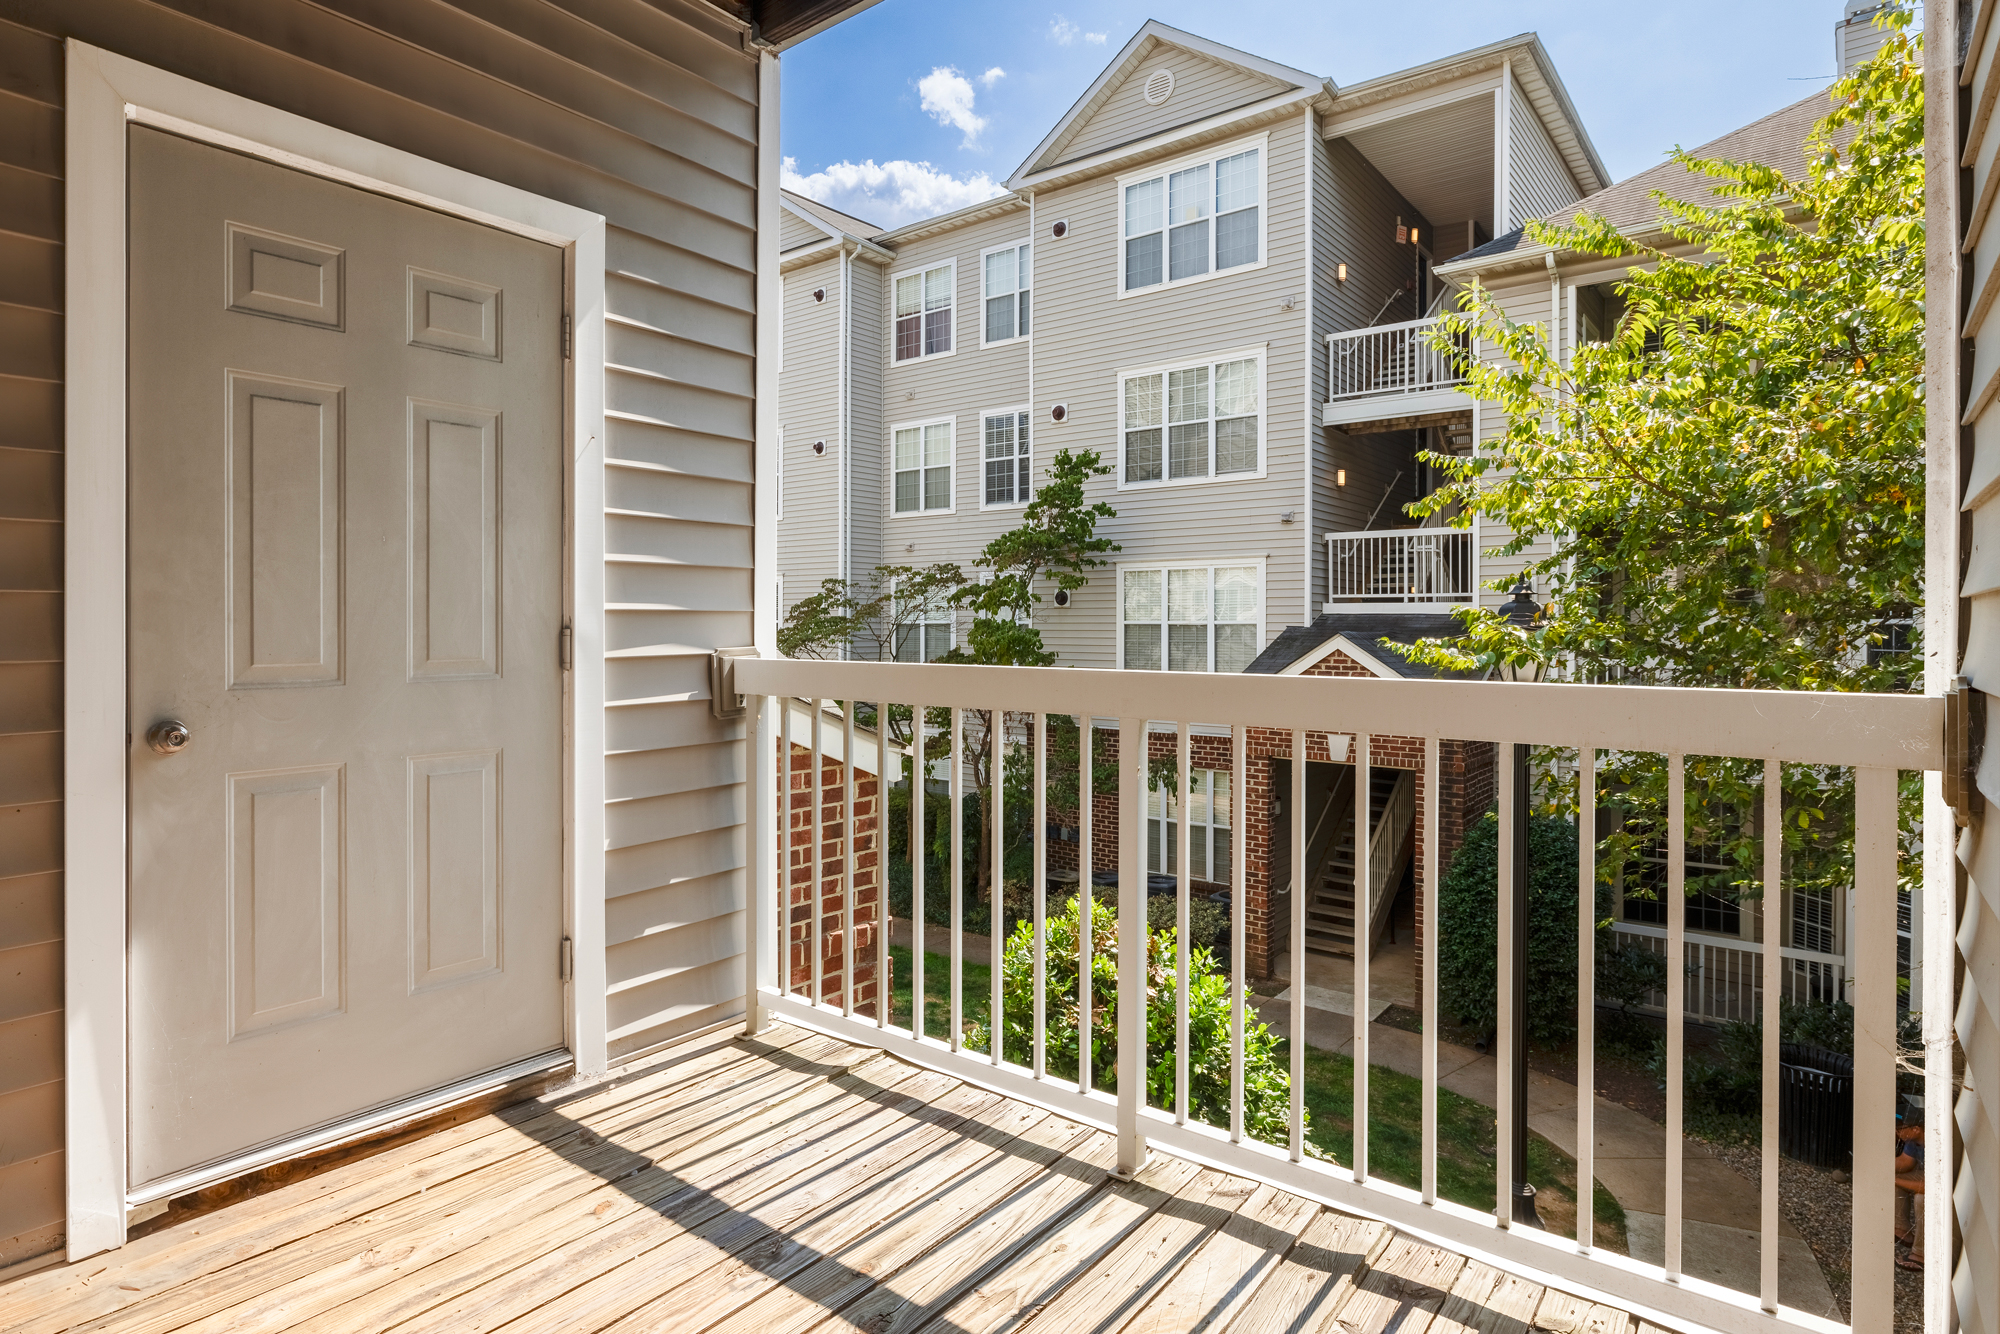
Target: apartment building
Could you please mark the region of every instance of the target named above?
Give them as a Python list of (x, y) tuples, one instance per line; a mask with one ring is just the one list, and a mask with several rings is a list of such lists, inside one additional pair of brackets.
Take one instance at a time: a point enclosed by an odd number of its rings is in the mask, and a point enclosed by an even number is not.
[[(990, 538), (1013, 526), (1054, 450), (1095, 449), (1113, 469), (1091, 491), (1118, 511), (1099, 528), (1123, 549), (1063, 607), (1045, 599), (1036, 622), (1064, 665), (1242, 672), (1281, 632), (1327, 614), (1465, 603), (1506, 572), (1479, 554), (1498, 537), (1417, 525), (1404, 508), (1434, 485), (1419, 450), (1472, 448), (1481, 412), (1421, 335), (1449, 292), (1433, 268), (1604, 187), (1609, 180), (1543, 46), (1532, 33), (1349, 87), (1152, 21), (1131, 39), (990, 202), (885, 232), (794, 194), (784, 198), (783, 473), (778, 556), (786, 609), (828, 577), (864, 578), (879, 564), (971, 563)], [(908, 651), (934, 657), (959, 630), (944, 612)]]

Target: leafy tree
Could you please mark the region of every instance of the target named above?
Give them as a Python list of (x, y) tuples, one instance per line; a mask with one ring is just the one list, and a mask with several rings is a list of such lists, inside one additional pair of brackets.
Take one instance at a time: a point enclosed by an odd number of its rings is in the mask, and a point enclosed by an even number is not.
[[(1487, 345), (1501, 356), (1464, 362), (1469, 391), (1505, 412), (1505, 437), (1468, 457), (1425, 455), (1449, 480), (1414, 509), (1468, 526), (1475, 513), (1512, 531), (1506, 554), (1543, 550), (1525, 569), (1545, 608), (1533, 626), (1511, 624), (1485, 608), (1460, 608), (1461, 635), (1416, 646), (1419, 661), (1460, 670), (1539, 662), (1547, 679), (1845, 691), (1903, 689), (1922, 650), (1881, 654), (1887, 623), (1923, 600), (1923, 94), (1917, 47), (1899, 10), (1880, 54), (1832, 87), (1830, 109), (1807, 138), (1804, 174), (1676, 152), (1672, 158), (1711, 186), (1708, 202), (1656, 193), (1669, 243), (1648, 245), (1595, 216), (1528, 226), (1529, 239), (1574, 254), (1632, 261), (1615, 293), (1622, 312), (1606, 338), (1557, 354), (1543, 325), (1512, 321), (1495, 295), (1475, 284), (1434, 336), (1443, 352)], [(1759, 895), (1761, 765), (1689, 757), (1689, 845), (1714, 848), (1730, 869), (1688, 890)], [(1802, 887), (1835, 887), (1851, 881), (1851, 777), (1811, 766), (1785, 767), (1787, 873)], [(1603, 773), (1624, 811), (1599, 866), (1617, 876), (1665, 841), (1665, 764), (1659, 756), (1609, 756)]]

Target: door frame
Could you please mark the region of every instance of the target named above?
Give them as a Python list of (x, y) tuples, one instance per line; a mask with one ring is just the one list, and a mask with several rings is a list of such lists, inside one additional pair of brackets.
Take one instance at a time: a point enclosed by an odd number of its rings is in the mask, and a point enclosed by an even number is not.
[(563, 677), (564, 924), (573, 960), (563, 999), (566, 1043), (580, 1073), (598, 1073), (607, 1066), (604, 991), (604, 447), (605, 219), (600, 215), (432, 161), (71, 39), (66, 42), (65, 616), (64, 691), (65, 1118), (67, 1255), (71, 1262), (125, 1243), (128, 1213), (127, 914), (128, 884), (126, 550), (127, 143), (129, 126), (146, 125), (558, 246), (564, 252), (565, 300), (572, 332), (565, 384), (564, 616), (572, 626), (572, 670)]

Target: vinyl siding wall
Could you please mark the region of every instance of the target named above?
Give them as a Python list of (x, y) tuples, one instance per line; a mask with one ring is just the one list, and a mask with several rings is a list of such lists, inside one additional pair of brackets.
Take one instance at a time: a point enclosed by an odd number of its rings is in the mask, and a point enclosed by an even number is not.
[[(837, 255), (785, 273), (783, 284), (783, 372), (781, 376), (779, 418), (783, 436), (783, 515), (778, 524), (778, 562), (784, 577), (784, 612), (795, 602), (816, 592), (823, 578), (839, 577), (839, 480), (844, 444), (840, 433), (839, 330), (843, 304)], [(826, 453), (815, 456), (812, 446), (817, 439), (827, 442)], [(825, 302), (816, 303), (811, 295), (817, 288), (826, 291)]]
[(1512, 89), (1509, 158), (1511, 177), (1509, 199), (1511, 217), (1503, 231), (1520, 225), (1527, 219), (1542, 216), (1576, 202), (1581, 196), (1531, 102), (1516, 81)]
[(888, 269), (857, 258), (848, 265), (850, 336), (855, 355), (850, 359), (848, 424), (849, 482), (853, 499), (850, 509), (850, 566), (853, 578), (860, 579), (889, 558), (884, 553), (885, 510), (878, 501), (880, 480), (885, 474), (887, 452), (883, 413), (888, 321)]
[[(1480, 534), (1480, 578), (1486, 584), (1505, 579), (1502, 589), (1482, 591), (1481, 604), (1496, 607), (1507, 600), (1514, 578), (1536, 557), (1536, 550), (1547, 552), (1546, 542), (1514, 556), (1491, 556), (1484, 554), (1511, 540), (1511, 529), (1483, 519)], [(1548, 330), (1551, 306), (1551, 287), (1547, 274), (1537, 274), (1529, 278), (1492, 286), (1507, 316), (1518, 323), (1533, 322)], [(1497, 448), (1507, 431), (1507, 419), (1494, 404), (1482, 404), (1477, 418), (1476, 447), (1483, 449)], [(1569, 336), (1566, 326), (1567, 288), (1556, 305), (1557, 335), (1567, 347)], [(1489, 344), (1481, 346), (1481, 355), (1488, 360), (1498, 358), (1497, 350)]]
[(59, 1245), (63, 1212), (59, 1067), (59, 726), (60, 306), (62, 38), (67, 35), (416, 154), (607, 216), (608, 592), (608, 1017), (614, 1056), (740, 1009), (743, 816), (741, 732), (715, 725), (706, 706), (706, 649), (751, 641), (752, 410), (758, 68), (719, 14), (676, 0), (602, 0), (566, 7), (544, 0), (456, 6), (433, 0), (92, 0), (7, 0), (0, 4), (0, 583), (0, 873), (0, 1263)]
[[(1100, 106), (1073, 128), (1070, 137), (1050, 154), (1051, 162), (1077, 160), (1096, 152), (1132, 142), (1173, 127), (1189, 124), (1281, 93), (1291, 86), (1269, 76), (1227, 65), (1183, 48), (1156, 45), (1153, 54), (1141, 59), (1125, 80), (1108, 90)], [(1153, 73), (1164, 68), (1174, 75), (1173, 94), (1158, 107), (1145, 101), (1144, 86)]]
[(798, 216), (784, 208), (780, 215), (780, 250), (789, 250), (806, 245), (824, 242), (831, 239), (829, 233), (823, 228)]
[[(1037, 246), (1036, 398), (1040, 405), (1067, 402), (1072, 416), (1059, 427), (1042, 421), (1038, 450), (1095, 448), (1114, 464), (1118, 456), (1117, 372), (1261, 346), (1265, 356), (1264, 476), (1151, 489), (1118, 489), (1115, 476), (1098, 479), (1088, 493), (1119, 511), (1098, 529), (1124, 546), (1114, 559), (1124, 564), (1177, 563), (1264, 564), (1264, 642), (1307, 612), (1302, 530), (1280, 522), (1280, 514), (1305, 507), (1308, 374), (1307, 357), (1308, 212), (1304, 186), (1305, 110), (1269, 127), (1265, 267), (1223, 274), (1205, 281), (1116, 299), (1121, 280), (1117, 182), (1106, 176), (1037, 196), (1037, 219), (1068, 218), (1069, 235)], [(1067, 609), (1046, 608), (1039, 622), (1047, 642), (1068, 666), (1117, 666), (1117, 579), (1107, 570), (1095, 573)], [(1291, 294), (1301, 298), (1290, 312), (1281, 307)]]

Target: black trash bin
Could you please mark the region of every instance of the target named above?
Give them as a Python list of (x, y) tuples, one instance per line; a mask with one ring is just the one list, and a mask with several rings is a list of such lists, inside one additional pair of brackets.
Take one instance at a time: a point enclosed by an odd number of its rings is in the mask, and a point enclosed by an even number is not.
[(1853, 1148), (1853, 1057), (1813, 1046), (1782, 1044), (1780, 1051), (1780, 1152), (1796, 1160), (1824, 1167), (1845, 1166)]

